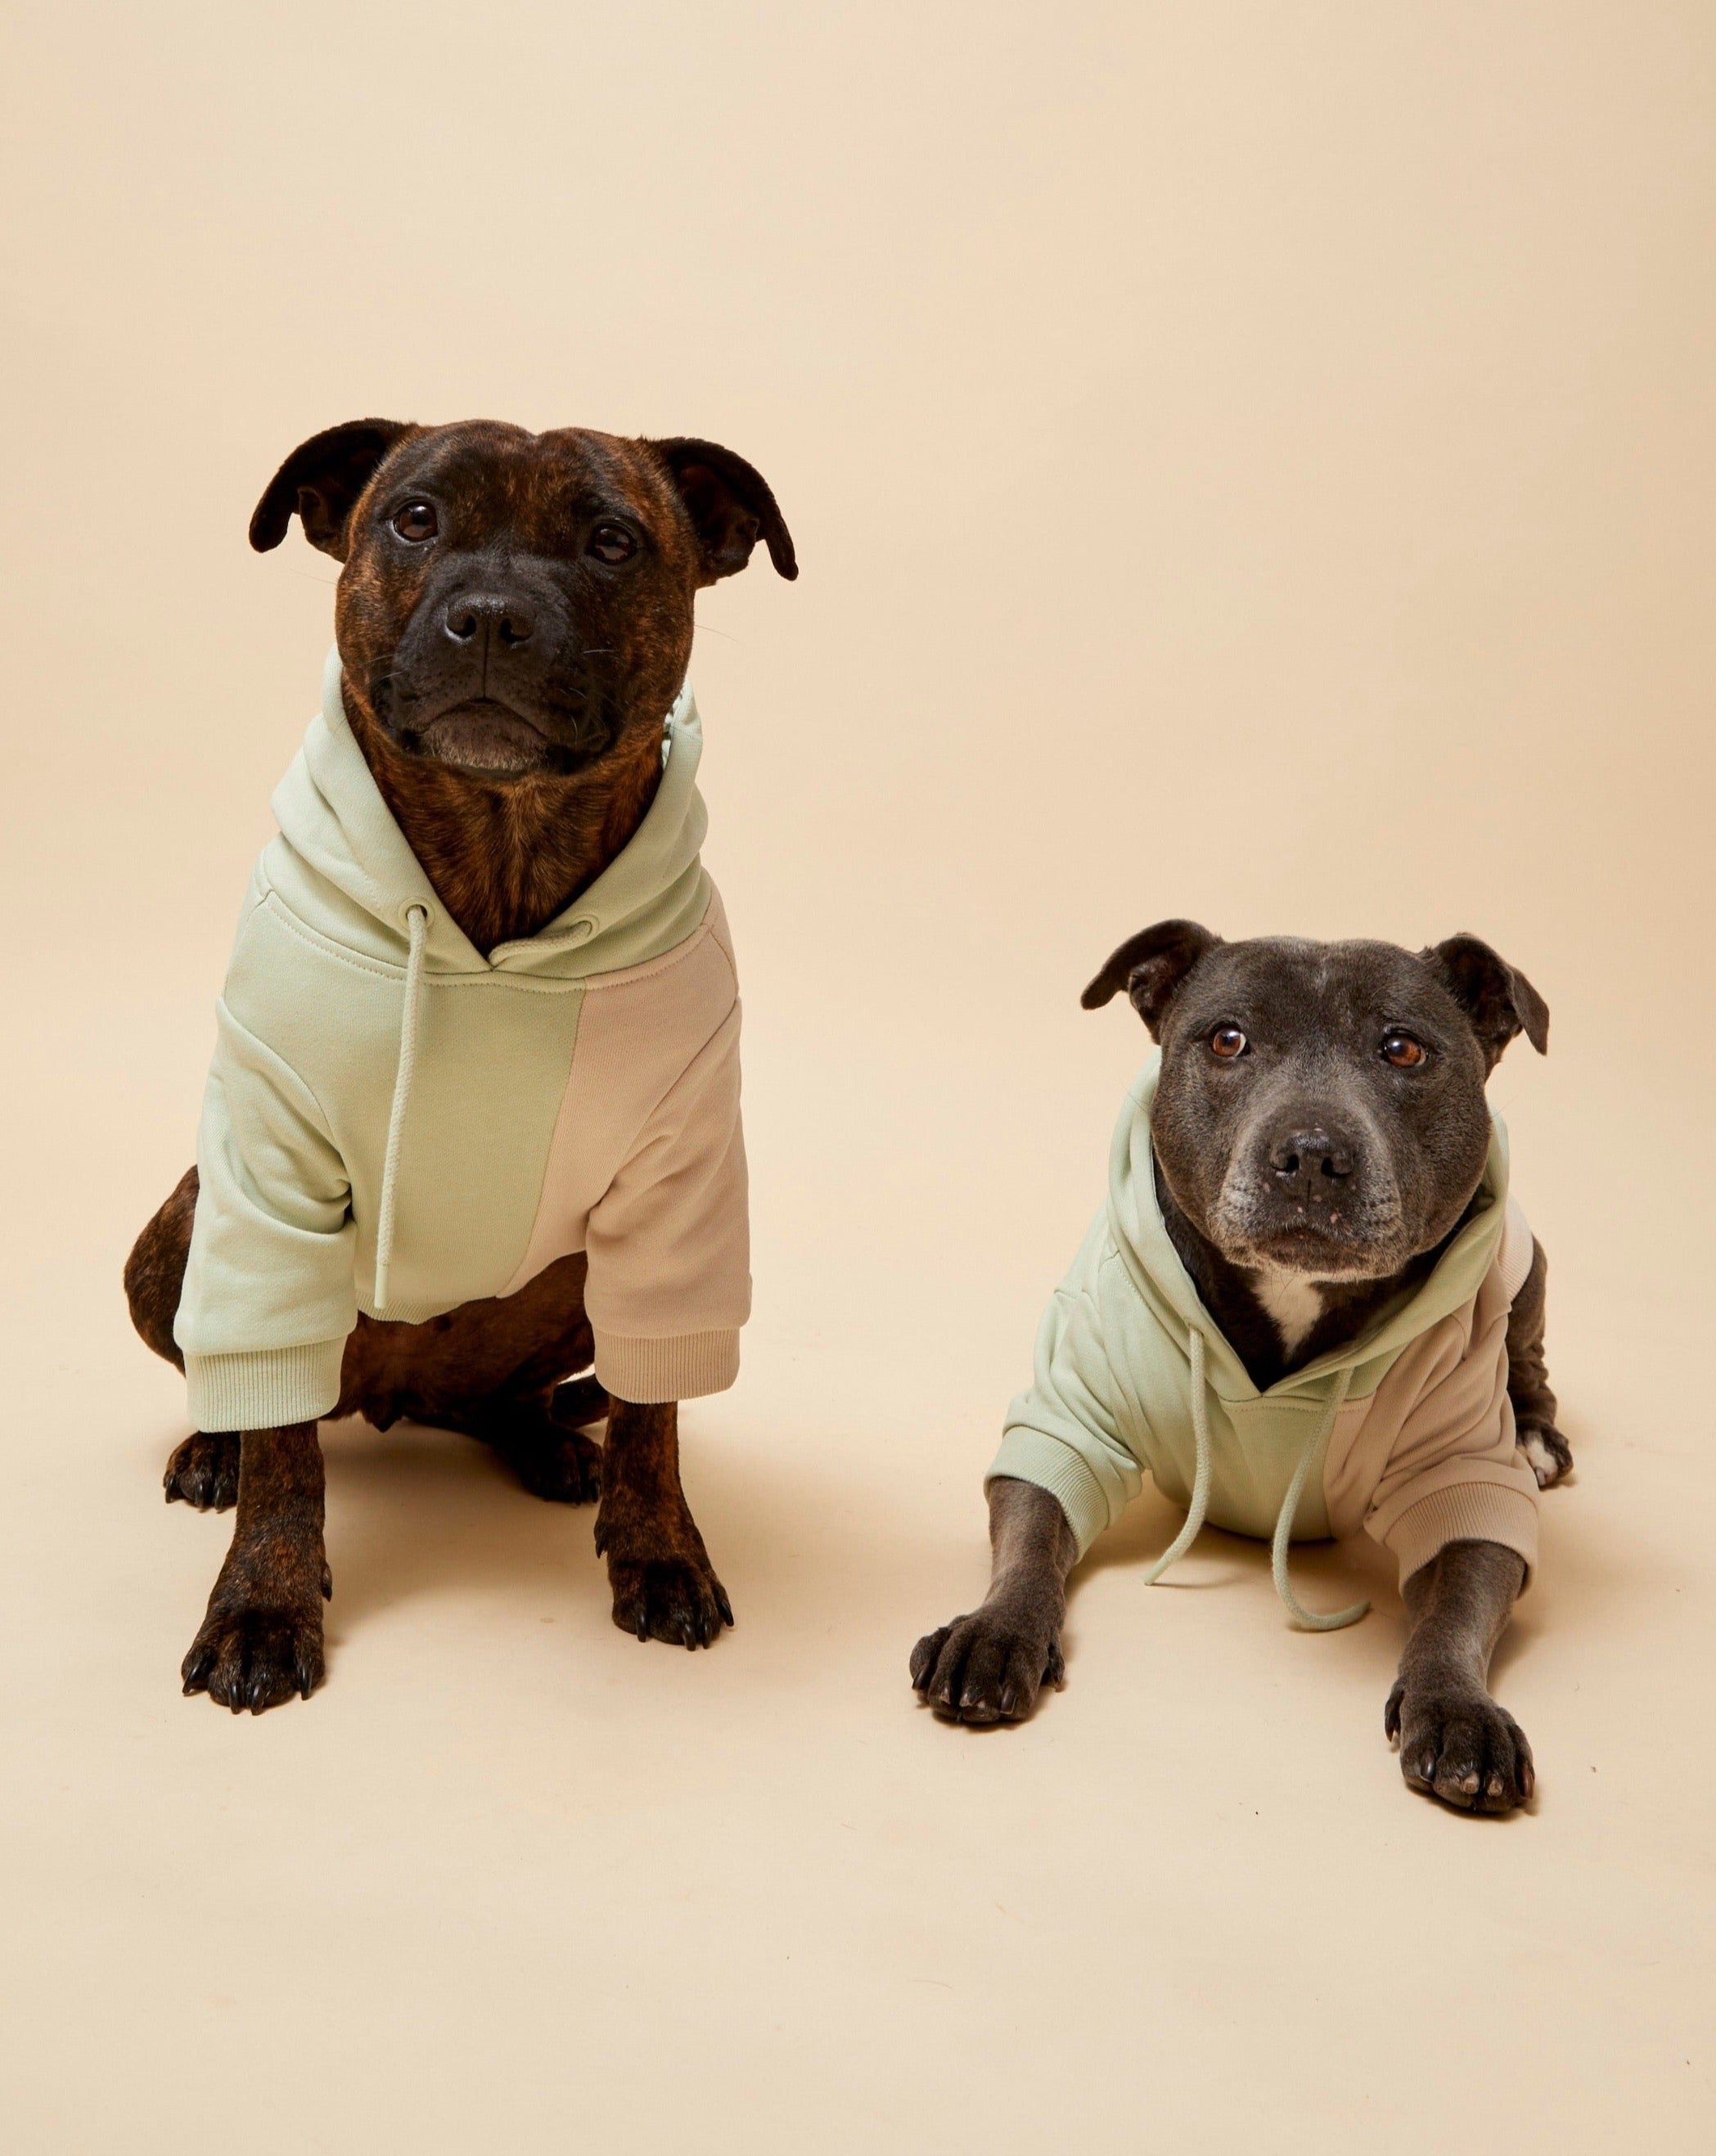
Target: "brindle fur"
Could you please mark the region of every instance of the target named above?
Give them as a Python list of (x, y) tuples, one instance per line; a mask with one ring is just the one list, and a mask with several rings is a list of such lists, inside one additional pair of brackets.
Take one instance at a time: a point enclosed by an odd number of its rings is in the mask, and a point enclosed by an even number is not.
[(185, 1694), (203, 1693), (234, 1711), (259, 1712), (297, 1694), (307, 1699), (325, 1674), (321, 1603), (332, 1591), (324, 1548), (324, 1469), (315, 1423), (301, 1424), (243, 1434), (234, 1533), (198, 1631), (181, 1668)]
[[(770, 489), (751, 465), (719, 445), (691, 438), (635, 441), (572, 429), (540, 435), (486, 421), (436, 429), (373, 418), (331, 429), (295, 449), (265, 490), (250, 526), (259, 551), (279, 545), (295, 513), (311, 542), (343, 563), (335, 611), (348, 721), (384, 798), (449, 912), (480, 950), (533, 934), (563, 910), (623, 850), (647, 812), (660, 776), (661, 721), (689, 664), (696, 591), (744, 567), (759, 539), (783, 577), (798, 574), (792, 542)], [(558, 1260), (514, 1296), (472, 1301), (420, 1325), (360, 1318), (346, 1347), (337, 1416), (358, 1413), (382, 1429), (403, 1418), (465, 1432), (489, 1445), (535, 1495), (568, 1504), (599, 1499), (595, 1542), (608, 1560), (615, 1624), (641, 1639), (707, 1647), (733, 1615), (682, 1493), (676, 1404), (611, 1400), (591, 1374), (594, 1341), (584, 1307), (585, 1258)], [(331, 1590), (322, 1543), (322, 1460), (315, 1424), (251, 1432), (194, 1433), (174, 1450), (163, 1478), (167, 1501), (237, 1512), (234, 1541), (182, 1671), (185, 1689), (254, 1712), (313, 1690), (323, 1677), (321, 1599)], [(527, 717), (537, 738), (532, 767), (501, 776), (447, 762), (414, 734), (401, 645), (443, 597), (434, 555), (393, 544), (388, 523), (399, 501), (429, 495), (485, 578), (548, 604), (559, 638), (495, 694)], [(198, 1194), (193, 1168), (141, 1233), (124, 1272), (133, 1322), (148, 1346), (182, 1369), (173, 1332)], [(624, 575), (592, 572), (578, 557), (593, 520), (623, 517), (645, 542)], [(606, 1418), (605, 1445), (585, 1430)]]
[[(302, 448), (280, 469), (253, 519), (253, 544), (278, 544), (291, 506), (311, 495), (306, 535), (346, 564), (337, 591), (336, 620), (348, 718), (388, 805), (447, 909), (480, 950), (533, 934), (573, 900), (624, 847), (648, 809), (660, 778), (660, 721), (684, 678), (691, 651), (694, 592), (745, 566), (754, 539), (763, 538), (782, 575), (797, 576), (794, 551), (771, 490), (750, 465), (717, 445), (683, 438), (652, 443), (568, 429), (537, 436), (499, 423), (475, 422), (431, 429), (366, 420), (362, 441), (380, 454), (367, 470), (341, 460), (330, 473)], [(421, 492), (438, 497), (451, 528), (505, 532), (511, 553), (552, 560), (565, 552), (568, 516), (588, 506), (621, 507), (647, 531), (650, 546), (640, 569), (578, 593), (579, 650), (558, 701), (574, 740), (592, 737), (602, 751), (593, 761), (492, 780), (413, 754), (397, 737), (395, 661), (402, 636), (423, 598), (432, 561), (387, 545), (377, 510)]]

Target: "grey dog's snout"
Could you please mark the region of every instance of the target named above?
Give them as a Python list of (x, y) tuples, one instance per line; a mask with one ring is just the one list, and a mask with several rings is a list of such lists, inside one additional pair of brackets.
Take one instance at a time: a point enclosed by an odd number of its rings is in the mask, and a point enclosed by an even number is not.
[(1276, 1186), (1288, 1196), (1313, 1199), (1335, 1194), (1353, 1173), (1353, 1149), (1346, 1142), (1320, 1127), (1293, 1129), (1281, 1134), (1270, 1147), (1269, 1159)]
[(493, 649), (509, 652), (529, 643), (537, 632), (536, 610), (521, 595), (479, 592), (460, 593), (448, 601), (443, 613), (444, 634), (455, 644), (486, 653)]

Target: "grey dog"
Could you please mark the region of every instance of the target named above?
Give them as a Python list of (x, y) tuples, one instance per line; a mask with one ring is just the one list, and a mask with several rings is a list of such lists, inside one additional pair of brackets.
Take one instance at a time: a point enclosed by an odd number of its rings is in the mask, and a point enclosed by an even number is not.
[[(1479, 1211), (1493, 1131), (1484, 1085), (1509, 1041), (1522, 1031), (1544, 1052), (1549, 1014), (1534, 988), (1485, 943), (1464, 934), (1415, 954), (1383, 942), (1264, 939), (1229, 943), (1194, 922), (1170, 920), (1143, 931), (1116, 950), (1082, 997), (1094, 1009), (1123, 988), (1161, 1049), (1143, 1173), (1183, 1276), (1259, 1395), (1370, 1334), (1431, 1278), (1442, 1256)], [(1463, 1810), (1504, 1813), (1531, 1797), (1535, 1774), (1524, 1733), (1487, 1691), (1489, 1660), (1528, 1571), (1519, 1550), (1488, 1539), (1448, 1538), (1403, 1582), (1409, 1635), (1385, 1715), (1408, 1783)], [(1043, 1683), (1061, 1681), (1065, 1584), (1081, 1546), (1066, 1508), (1048, 1486), (1002, 1471), (988, 1485), (994, 1572), (984, 1604), (919, 1640), (910, 1663), (913, 1686), (942, 1717), (971, 1724), (1025, 1719)], [(1510, 1406), (1518, 1465), (1490, 1472), (1545, 1487), (1571, 1468), (1544, 1358), (1546, 1262), (1533, 1239), (1505, 1309), (1505, 1376), (1495, 1364), (1495, 1426), (1503, 1455)]]

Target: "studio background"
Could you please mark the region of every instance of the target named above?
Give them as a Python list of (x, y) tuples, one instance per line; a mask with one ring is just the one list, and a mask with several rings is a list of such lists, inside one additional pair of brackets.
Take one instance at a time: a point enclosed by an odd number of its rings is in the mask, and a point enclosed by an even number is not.
[[(1716, 23), (1699, 5), (438, 5), (14, 11), (4, 57), (7, 2076), (13, 2146), (42, 2150), (1605, 2149), (1701, 2146), (1712, 2103), (1708, 1678), (1716, 1481), (1698, 1343), (1710, 1337)], [(705, 434), (751, 459), (774, 486), (804, 573), (789, 586), (761, 562), (701, 599), (695, 678), (708, 742), (706, 855), (734, 922), (744, 994), (757, 1314), (733, 1392), (684, 1414), (687, 1490), (739, 1618), (713, 1654), (640, 1648), (610, 1623), (588, 1515), (536, 1504), (455, 1436), (327, 1432), (331, 1682), (311, 1703), (238, 1722), (177, 1695), (180, 1659), (230, 1530), (161, 1504), (183, 1390), (129, 1332), (118, 1273), (132, 1237), (191, 1159), (218, 984), (250, 861), (315, 704), (336, 566), (301, 542), (259, 557), (248, 516), (280, 458), (324, 426), (368, 413)], [(1148, 1042), (1122, 1007), (1081, 1013), (1077, 994), (1125, 934), (1189, 914), (1228, 934), (1374, 935), (1415, 947), (1471, 928), (1523, 968), (1552, 1008), (1551, 1054), (1516, 1042), (1492, 1086), (1551, 1269), (1549, 1351), (1579, 1478), (1544, 1500), (1544, 1553), (1497, 1663), (1538, 1756), (1534, 1814), (1498, 1825), (1412, 1799), (1380, 1734), (1399, 1606), (1379, 1563), (1372, 1617), (1328, 1638), (1285, 1627), (1263, 1550), (1217, 1533), (1148, 1591), (1172, 1517), (1148, 1497), (1098, 1548), (1076, 1589), (1068, 1686), (1026, 1730), (968, 1735), (914, 1707), (905, 1659), (917, 1635), (979, 1599), (987, 1573), (981, 1477), (1037, 1319), (1102, 1191), (1109, 1131)], [(1362, 1553), (1296, 1560), (1308, 1599), (1328, 1604)]]

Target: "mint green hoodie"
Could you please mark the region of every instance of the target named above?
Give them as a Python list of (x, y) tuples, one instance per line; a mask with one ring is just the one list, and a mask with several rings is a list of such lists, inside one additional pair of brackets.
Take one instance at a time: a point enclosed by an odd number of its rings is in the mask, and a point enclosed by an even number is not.
[(198, 1137), (199, 1200), (175, 1336), (184, 1352), (193, 1420), (204, 1430), (259, 1428), (315, 1418), (336, 1404), (343, 1346), (359, 1312), (416, 1322), (475, 1298), (511, 1293), (563, 1255), (586, 1250), (598, 1376), (618, 1397), (642, 1401), (693, 1397), (732, 1383), (749, 1299), (746, 1173), (740, 1121), (737, 984), (720, 901), (698, 857), (707, 817), (695, 782), (702, 733), (689, 687), (665, 720), (663, 778), (645, 819), (624, 850), (581, 896), (536, 935), (480, 953), (446, 911), (388, 811), (347, 721), (337, 652), (325, 669), (322, 709), (272, 803), (280, 829), (254, 870), (229, 965)]
[(1032, 1386), (1013, 1402), (990, 1477), (1011, 1476), (1047, 1488), (1061, 1502), (1082, 1552), (1139, 1491), (1145, 1472), (1189, 1514), (1185, 1527), (1151, 1573), (1153, 1578), (1189, 1545), (1203, 1522), (1274, 1542), (1277, 1584), (1295, 1617), (1316, 1630), (1354, 1620), (1365, 1604), (1321, 1618), (1297, 1605), (1287, 1579), (1287, 1542), (1365, 1532), (1395, 1552), (1403, 1580), (1457, 1538), (1498, 1541), (1536, 1562), (1537, 1483), (1516, 1453), (1505, 1354), (1508, 1313), (1532, 1263), (1531, 1231), (1508, 1199), (1507, 1138), (1497, 1118), (1477, 1208), (1416, 1292), (1379, 1313), (1358, 1337), (1259, 1392), (1202, 1302), (1169, 1238), (1155, 1194), (1149, 1125), (1161, 1059), (1153, 1055), (1126, 1099), (1111, 1146), (1109, 1196), (1041, 1322)]

